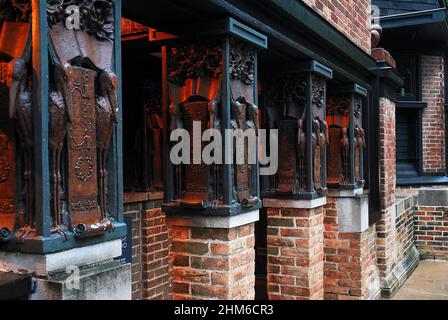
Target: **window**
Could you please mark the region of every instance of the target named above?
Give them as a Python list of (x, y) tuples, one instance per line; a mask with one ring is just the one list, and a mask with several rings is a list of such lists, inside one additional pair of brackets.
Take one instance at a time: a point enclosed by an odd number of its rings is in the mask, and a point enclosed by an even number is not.
[(421, 99), (420, 86), (420, 60), (418, 56), (397, 56), (397, 68), (403, 77), (405, 77), (404, 87), (400, 89), (399, 96), (399, 100), (404, 101), (418, 101)]

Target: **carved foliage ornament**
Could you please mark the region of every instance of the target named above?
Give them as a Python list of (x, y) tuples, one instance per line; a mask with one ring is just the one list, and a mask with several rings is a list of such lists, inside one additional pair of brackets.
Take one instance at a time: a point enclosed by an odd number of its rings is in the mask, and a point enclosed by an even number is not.
[(94, 169), (94, 163), (93, 159), (89, 156), (84, 156), (79, 158), (76, 162), (75, 167), (77, 178), (85, 182), (90, 180), (92, 178)]
[(346, 97), (339, 96), (337, 97), (329, 97), (327, 103), (327, 114), (332, 116), (334, 115), (335, 116), (339, 115), (346, 116), (348, 115), (350, 111), (350, 99)]
[(305, 80), (303, 77), (299, 78), (295, 75), (286, 75), (281, 77), (271, 79), (269, 82), (269, 86), (267, 86), (266, 93), (267, 97), (266, 102), (270, 107), (276, 107), (288, 105), (294, 102), (301, 105), (304, 105), (306, 101), (306, 89), (307, 85)]
[(362, 101), (361, 97), (357, 96), (355, 96), (354, 101), (354, 115), (357, 119), (361, 118), (362, 105)]
[(47, 0), (47, 16), (49, 27), (60, 23), (65, 24), (68, 18), (73, 15), (73, 11), (66, 9), (70, 6), (75, 6), (79, 8), (80, 18), (80, 29), (85, 31), (101, 40), (114, 40), (114, 16), (113, 11), (114, 5), (113, 0)]
[(313, 105), (319, 108), (323, 108), (325, 106), (326, 94), (326, 82), (323, 78), (315, 76), (313, 76), (313, 82), (312, 86), (313, 94)]
[(9, 161), (7, 151), (8, 153), (8, 141), (6, 135), (4, 134), (0, 131), (0, 184), (5, 182), (9, 179), (11, 171), (11, 166)]
[(168, 78), (170, 82), (178, 85), (182, 87), (187, 79), (210, 78), (220, 78), (222, 74), (222, 49), (217, 41), (208, 41), (199, 43), (182, 45), (177, 47), (173, 47), (168, 50)]
[(231, 47), (230, 58), (230, 69), (229, 71), (231, 80), (238, 80), (242, 82), (247, 85), (254, 85), (255, 77), (254, 73), (255, 71), (256, 54), (254, 49), (243, 43), (235, 41), (232, 41)]
[(9, 162), (7, 158), (0, 158), (0, 183), (2, 183), (6, 182), (9, 178), (11, 170), (11, 167)]
[(21, 22), (27, 23), (30, 22), (31, 10), (31, 0), (0, 0), (0, 21)]

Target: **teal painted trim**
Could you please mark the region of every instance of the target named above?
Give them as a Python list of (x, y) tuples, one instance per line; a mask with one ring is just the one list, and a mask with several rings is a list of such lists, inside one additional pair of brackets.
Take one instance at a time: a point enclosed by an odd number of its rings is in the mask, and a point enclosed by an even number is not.
[(39, 13), (33, 16), (32, 27), (32, 42), (33, 86), (33, 104), (34, 156), (34, 207), (36, 219), (36, 230), (38, 236), (49, 237), (52, 223), (50, 205), (49, 151), (48, 120), (49, 122), (48, 105), (49, 75), (47, 10), (46, 12), (47, 0), (32, 0), (33, 11)]
[(234, 216), (262, 209), (262, 201), (260, 200), (258, 204), (248, 208), (245, 208), (240, 205), (235, 203), (230, 206), (219, 207), (212, 209), (197, 210), (191, 209), (187, 209), (181, 206), (176, 202), (166, 203), (162, 205), (162, 211), (168, 215), (183, 215), (187, 214), (198, 216), (202, 216), (225, 217)]
[[(230, 68), (230, 40), (229, 36), (225, 36), (223, 42), (224, 47), (223, 54), (224, 67), (223, 78), (223, 84), (222, 82), (223, 89), (222, 116), (223, 126), (223, 130), (227, 129), (231, 129), (231, 95), (230, 76), (229, 72)], [(225, 164), (223, 164), (223, 203), (228, 206), (231, 206), (233, 202), (233, 191), (232, 166), (229, 161), (225, 161)], [(231, 138), (225, 130), (225, 141)], [(230, 155), (224, 149), (224, 157), (228, 157)]]
[(342, 94), (344, 93), (357, 94), (365, 98), (366, 97), (367, 97), (369, 91), (364, 87), (358, 84), (354, 83), (353, 84), (345, 85), (342, 86), (336, 89), (331, 91), (331, 93), (338, 93)]
[[(350, 81), (358, 82), (364, 86), (370, 88), (369, 79), (372, 75), (370, 69), (375, 68), (376, 62), (372, 57), (360, 49), (325, 21), (317, 20), (317, 24), (313, 29), (317, 26), (337, 35), (338, 39), (324, 38), (330, 41), (338, 50), (342, 51), (346, 58), (351, 58), (352, 63), (350, 64), (351, 68), (347, 71), (347, 65), (342, 66), (328, 55), (324, 56), (316, 50), (312, 50), (307, 47), (294, 38), (292, 33), (287, 35), (268, 25), (250, 15), (224, 0), (207, 0), (211, 3), (222, 9), (227, 13), (237, 17), (245, 23), (256, 28), (265, 34), (270, 38), (274, 38), (278, 41), (300, 54), (318, 61), (331, 68), (336, 73)], [(308, 7), (300, 1), (296, 1), (297, 10), (308, 10), (306, 15), (317, 15), (317, 13), (311, 13)], [(288, 25), (289, 29), (297, 26), (290, 23)], [(296, 18), (297, 22), (303, 22)], [(280, 3), (283, 1), (275, 1)], [(289, 10), (282, 10), (287, 12)], [(318, 17), (313, 18), (318, 19)]]
[(318, 75), (326, 79), (327, 80), (329, 80), (333, 78), (333, 73), (332, 69), (329, 68), (315, 60), (311, 60), (307, 62), (299, 64), (297, 67), (301, 72), (310, 72)]
[(349, 119), (350, 117), (349, 137), (350, 141), (349, 145), (350, 151), (350, 178), (351, 184), (356, 186), (357, 184), (355, 176), (355, 142), (354, 144), (355, 138), (355, 120), (354, 115), (355, 97), (355, 93), (352, 93), (351, 96), (350, 115)]
[(440, 8), (438, 9), (428, 10), (409, 13), (400, 14), (382, 17), (381, 18), (381, 26), (385, 29), (390, 29), (406, 27), (410, 26), (425, 25), (446, 22), (447, 16), (446, 8)]
[(80, 248), (114, 240), (120, 239), (126, 235), (127, 231), (127, 226), (123, 223), (113, 223), (114, 231), (100, 236), (83, 239), (76, 239), (71, 232), (67, 232), (67, 242), (59, 234), (50, 235), (41, 239), (26, 239), (23, 243), (19, 243), (14, 240), (8, 243), (0, 244), (0, 251), (15, 252), (34, 254), (51, 254), (76, 248)]
[[(259, 106), (259, 102), (258, 81), (258, 53), (255, 53), (254, 75), (254, 103), (258, 108)], [(257, 197), (261, 199), (261, 193), (260, 172), (260, 165), (258, 155), (256, 159), (257, 161), (253, 175), (255, 175), (254, 179), (255, 183), (255, 186)], [(258, 141), (256, 148), (256, 154), (259, 155), (259, 148), (260, 144), (259, 142), (260, 140), (256, 140)], [(259, 133), (257, 133), (257, 135), (258, 139), (260, 139)], [(259, 112), (261, 111), (259, 107)]]
[(227, 22), (227, 26), (229, 34), (233, 35), (257, 47), (264, 49), (268, 49), (268, 38), (264, 35), (258, 32), (244, 24), (241, 23), (230, 17)]
[(368, 90), (365, 88), (357, 84), (354, 84), (353, 91), (356, 94), (360, 95), (364, 97), (367, 97), (368, 93)]
[(122, 67), (121, 44), (121, 16), (122, 0), (115, 0), (114, 16), (115, 20), (114, 60), (114, 68), (119, 80), (118, 98), (119, 108), (118, 115), (119, 121), (115, 131), (113, 143), (113, 158), (110, 159), (114, 166), (113, 179), (113, 188), (115, 194), (113, 199), (108, 199), (110, 203), (114, 203), (114, 215), (117, 221), (122, 222), (123, 220), (123, 205), (124, 201), (123, 194), (123, 143), (122, 136), (123, 132), (122, 97)]
[(297, 73), (312, 73), (318, 75), (326, 80), (330, 80), (333, 79), (333, 70), (330, 68), (315, 60), (311, 60), (305, 62), (288, 64), (274, 65), (264, 69), (263, 76), (268, 75), (274, 74)]

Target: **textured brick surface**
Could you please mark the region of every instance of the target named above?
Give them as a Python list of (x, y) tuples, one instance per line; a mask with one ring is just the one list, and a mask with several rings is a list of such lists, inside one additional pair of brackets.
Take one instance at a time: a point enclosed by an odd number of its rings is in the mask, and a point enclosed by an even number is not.
[(267, 239), (268, 249), (268, 294), (270, 299), (283, 299), (287, 300), (298, 299), (321, 300), (324, 294), (323, 287), (324, 256), (323, 247), (323, 207), (315, 209), (278, 209), (268, 208), (268, 235)]
[(363, 50), (370, 53), (371, 44), (370, 31), (371, 24), (370, 19), (371, 15), (370, 0), (301, 0), (312, 8), (337, 29)]
[(427, 102), (427, 107), (423, 113), (423, 170), (427, 173), (445, 173), (445, 138), (444, 103), (444, 62), (442, 57), (432, 56), (422, 56), (422, 100)]
[(422, 258), (431, 259), (441, 259), (448, 260), (448, 207), (418, 207), (416, 214), (415, 224), (416, 230), (416, 244)]
[(171, 251), (171, 240), (165, 215), (160, 208), (148, 210), (144, 213), (142, 235), (142, 244), (143, 248), (142, 261), (142, 283), (143, 299), (148, 300), (166, 300), (171, 299), (172, 291), (172, 265), (170, 253)]
[(173, 300), (212, 300), (216, 299), (231, 300), (253, 300), (255, 296), (255, 237), (254, 233), (255, 229), (253, 224), (231, 229), (222, 229), (187, 227), (171, 226), (173, 271)]
[(325, 300), (357, 300), (373, 298), (372, 295), (378, 293), (379, 287), (379, 273), (377, 265), (376, 246), (376, 227), (372, 226), (367, 231), (360, 233), (345, 233), (339, 232), (338, 215), (334, 199), (329, 197), (325, 212), (325, 226), (324, 241), (325, 263), (324, 267), (325, 271)]
[(396, 138), (395, 103), (383, 97), (380, 98), (379, 113), (379, 163), (381, 207), (383, 209), (389, 208), (394, 204), (395, 200), (396, 176)]
[(396, 265), (405, 258), (407, 254), (414, 244), (414, 226), (415, 208), (411, 207), (400, 213), (395, 211), (395, 207), (383, 211), (381, 218), (377, 225), (377, 245), (378, 265), (380, 270), (380, 274), (383, 278), (387, 277)]

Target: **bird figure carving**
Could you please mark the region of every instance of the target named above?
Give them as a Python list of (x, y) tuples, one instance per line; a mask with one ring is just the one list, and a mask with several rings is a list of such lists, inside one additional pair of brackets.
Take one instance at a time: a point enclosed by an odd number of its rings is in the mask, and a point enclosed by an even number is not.
[(118, 77), (112, 72), (105, 70), (99, 76), (99, 83), (100, 93), (96, 98), (96, 132), (98, 156), (99, 178), (99, 195), (102, 221), (108, 219), (106, 204), (107, 171), (106, 167), (107, 163), (107, 154), (115, 125), (118, 125), (118, 99), (117, 95), (118, 89)]
[(64, 145), (65, 139), (71, 125), (73, 119), (71, 107), (70, 93), (68, 91), (74, 80), (73, 67), (69, 64), (64, 62), (55, 66), (54, 75), (54, 89), (49, 92), (49, 113), (50, 117), (49, 126), (49, 147), (51, 155), (50, 161), (51, 161), (53, 184), (53, 200), (52, 204), (53, 226), (51, 232), (61, 234), (64, 239), (67, 239), (61, 216), (60, 199), (61, 175), (61, 155)]
[(10, 90), (9, 111), (10, 118), (15, 120), (17, 125), (17, 131), (20, 142), (20, 147), (22, 151), (24, 166), (24, 181), (25, 197), (24, 220), (24, 224), (16, 234), (17, 239), (21, 241), (30, 235), (29, 234), (35, 231), (35, 214), (33, 209), (32, 188), (32, 160), (34, 147), (32, 113), (32, 93), (29, 87), (27, 62), (22, 58), (16, 58), (11, 62), (12, 68), (12, 78)]

